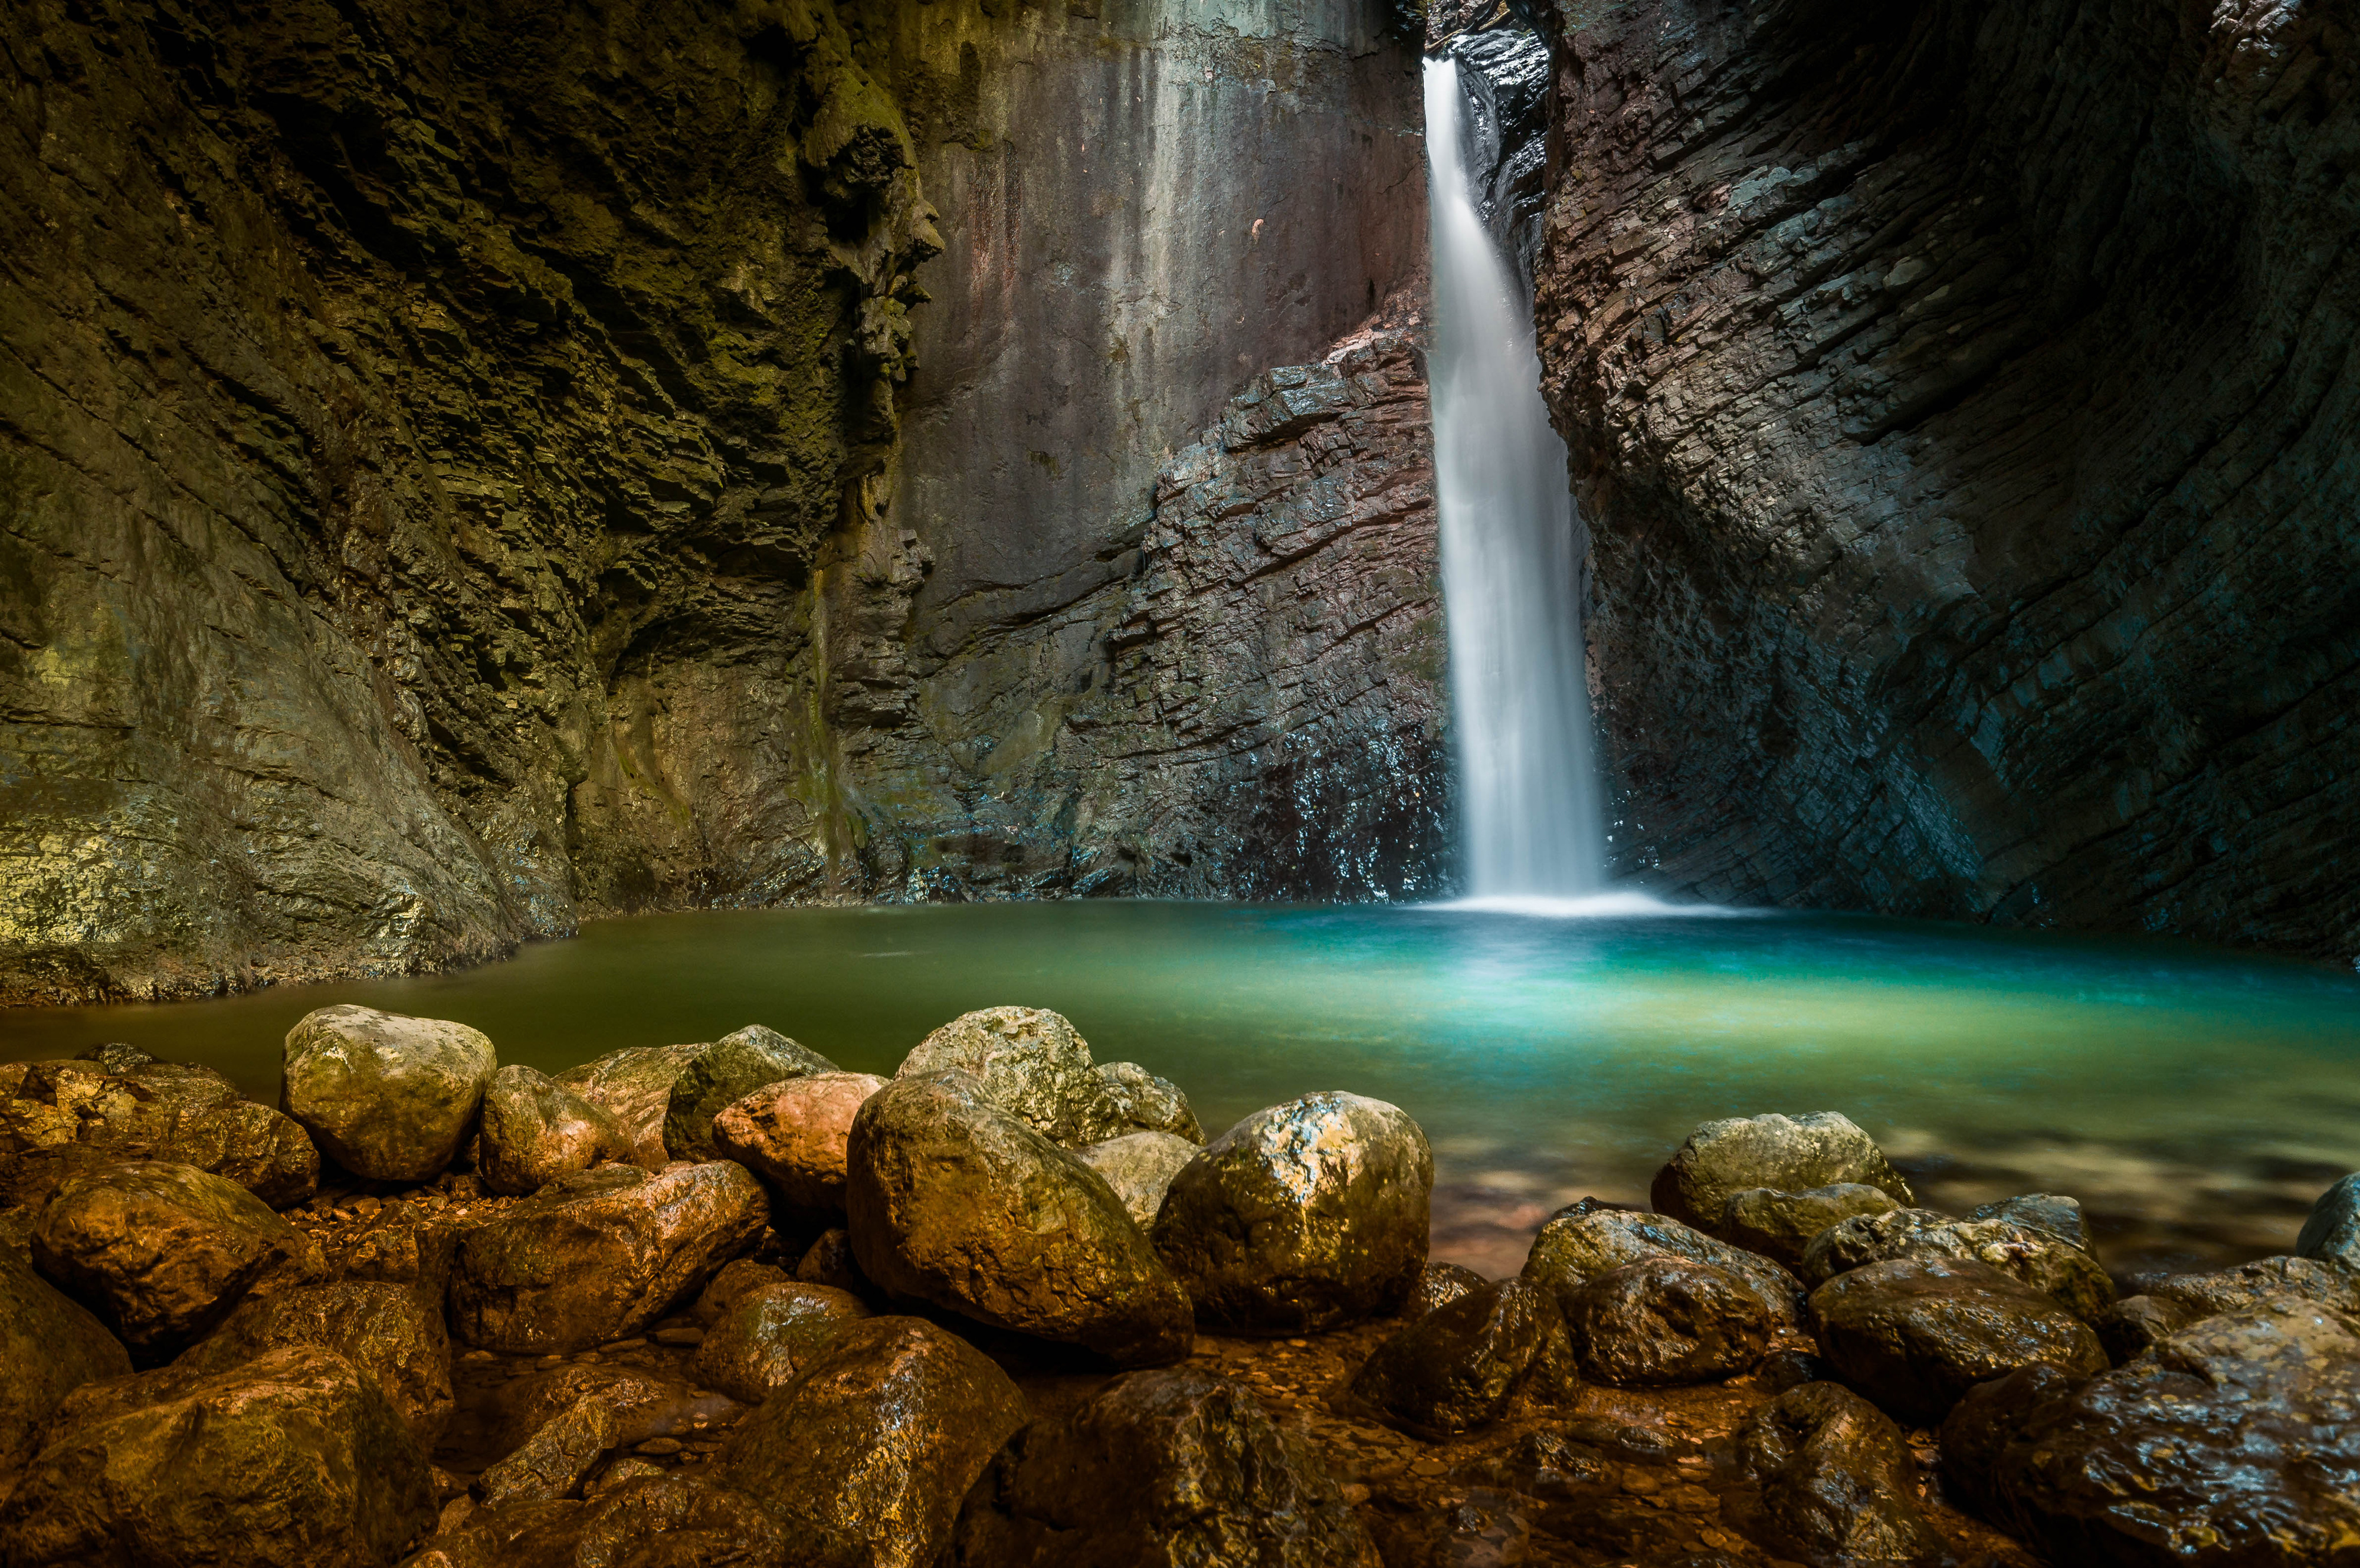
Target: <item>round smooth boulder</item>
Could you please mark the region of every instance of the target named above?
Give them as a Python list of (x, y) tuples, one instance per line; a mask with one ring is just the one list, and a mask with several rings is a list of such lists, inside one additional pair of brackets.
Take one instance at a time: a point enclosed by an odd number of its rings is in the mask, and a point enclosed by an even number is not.
[(1193, 1568), (1218, 1563), (1258, 1568), (1379, 1568), (1380, 1559), (1365, 1528), (1320, 1460), (1303, 1439), (1277, 1425), (1240, 1383), (1190, 1367), (1133, 1373), (1117, 1379), (1070, 1412), (1030, 1424), (996, 1455), (960, 1508), (952, 1561), (961, 1568)]
[(2360, 1172), (2343, 1177), (2320, 1196), (2300, 1234), (2295, 1256), (2330, 1264), (2360, 1272)]
[(775, 1030), (752, 1024), (724, 1037), (687, 1063), (672, 1085), (663, 1127), (663, 1142), (673, 1160), (709, 1160), (716, 1157), (714, 1137), (714, 1118), (727, 1107), (769, 1083), (840, 1071), (834, 1062)]
[(1076, 1157), (1101, 1175), (1114, 1190), (1129, 1214), (1143, 1230), (1152, 1228), (1173, 1179), (1198, 1153), (1198, 1145), (1171, 1133), (1142, 1130), (1076, 1149)]
[(1746, 1417), (1736, 1436), (1738, 1465), (1759, 1496), (1748, 1532), (1781, 1557), (1808, 1564), (1946, 1563), (1950, 1554), (1918, 1503), (1918, 1467), (1904, 1434), (1889, 1417), (1855, 1393), (1833, 1382), (1813, 1381), (1786, 1390)]
[(1776, 1262), (1706, 1235), (1663, 1214), (1622, 1208), (1586, 1198), (1553, 1215), (1540, 1229), (1522, 1271), (1523, 1277), (1553, 1288), (1570, 1317), (1575, 1296), (1587, 1283), (1616, 1269), (1655, 1258), (1684, 1258), (1707, 1265), (1749, 1282), (1782, 1331), (1800, 1325), (1804, 1293), (1800, 1281)]
[(1203, 1149), (1171, 1182), (1153, 1229), (1155, 1247), (1184, 1281), (1200, 1321), (1241, 1334), (1273, 1335), (1308, 1334), (1397, 1310), (1415, 1289), (1426, 1261), (1434, 1166), (1426, 1137), (1414, 1120), (1393, 1105), (1344, 1093), (1319, 1093), (1251, 1114)]
[(758, 1286), (737, 1296), (714, 1319), (694, 1363), (699, 1382), (749, 1405), (760, 1402), (789, 1384), (829, 1348), (847, 1325), (871, 1316), (866, 1305), (847, 1291), (795, 1281), (781, 1281)]
[(724, 1263), (749, 1249), (768, 1225), (768, 1199), (753, 1175), (732, 1162), (676, 1165), (653, 1175), (633, 1166), (607, 1165), (553, 1184), (464, 1235), (453, 1261), (449, 1295), (451, 1327), (468, 1345), (514, 1354), (574, 1353), (636, 1333), (694, 1293)]
[(1064, 1147), (1076, 1147), (1110, 1136), (1094, 1114), (1103, 1092), (1087, 1043), (1065, 1017), (1043, 1008), (999, 1007), (969, 1012), (934, 1030), (901, 1062), (894, 1075), (906, 1079), (956, 1069), (974, 1075), (994, 1103), (1034, 1130)]
[(2047, 1193), (2030, 1193), (2013, 1196), (1978, 1206), (1967, 1217), (1972, 1221), (2000, 1220), (2053, 1235), (2086, 1251), (2092, 1249), (2088, 1226), (2080, 1201), (2069, 1196)]
[(634, 1140), (633, 1163), (660, 1171), (670, 1160), (662, 1134), (673, 1087), (685, 1069), (713, 1047), (710, 1041), (619, 1050), (554, 1075), (554, 1082), (614, 1115)]
[(1828, 1228), (1853, 1216), (1887, 1214), (1900, 1207), (1891, 1196), (1874, 1186), (1841, 1183), (1795, 1193), (1770, 1188), (1749, 1188), (1731, 1195), (1716, 1233), (1723, 1240), (1771, 1258), (1790, 1269), (1800, 1268), (1809, 1241)]
[(1000, 1367), (956, 1334), (917, 1318), (880, 1317), (848, 1324), (792, 1384), (754, 1409), (716, 1458), (715, 1478), (769, 1505), (789, 1523), (803, 1568), (927, 1568), (943, 1555), (962, 1500), (1000, 1446), (1031, 1419), (1022, 1396)]
[(1855, 1215), (1817, 1235), (1806, 1247), (1802, 1274), (1815, 1287), (1850, 1269), (1890, 1259), (1957, 1258), (1981, 1262), (2048, 1296), (2076, 1315), (2091, 1320), (2116, 1299), (2111, 1277), (2090, 1253), (2050, 1231), (1995, 1219), (1960, 1221), (1927, 1209), (1901, 1209), (1884, 1214)]
[(1612, 1269), (1575, 1290), (1566, 1313), (1582, 1376), (1593, 1381), (1618, 1387), (1660, 1387), (1713, 1381), (1750, 1371), (1762, 1362), (1778, 1324), (1757, 1290), (1737, 1275), (1688, 1258), (1655, 1257)]
[(512, 1064), (495, 1072), (482, 1099), (478, 1176), (493, 1192), (526, 1196), (555, 1180), (611, 1161), (629, 1160), (636, 1152), (636, 1138), (613, 1114), (591, 1103), (532, 1068)]
[(1813, 1293), (1809, 1306), (1822, 1353), (1838, 1377), (1899, 1419), (1919, 1425), (1938, 1422), (1970, 1388), (2023, 1367), (2046, 1366), (2082, 1377), (2105, 1370), (2108, 1359), (2092, 1327), (2048, 1296), (1984, 1264), (1971, 1260), (1928, 1258), (1878, 1262), (1838, 1276)]
[(716, 1155), (742, 1163), (762, 1179), (781, 1203), (793, 1212), (842, 1214), (846, 1202), (847, 1150), (851, 1125), (863, 1102), (884, 1086), (887, 1080), (867, 1073), (825, 1073), (765, 1084), (723, 1108), (712, 1121)]
[(486, 1089), (497, 1065), (492, 1042), (479, 1031), (457, 1022), (406, 1017), (349, 1004), (308, 1013), (286, 1035), (282, 1054), (281, 1109), (303, 1127), (325, 1153), (355, 1175), (372, 1180), (421, 1182), (450, 1166), (472, 1133)]
[(1657, 1172), (1650, 1189), (1654, 1209), (1698, 1229), (1712, 1232), (1720, 1224), (1733, 1193), (1754, 1187), (1798, 1192), (1841, 1183), (1874, 1186), (1905, 1205), (1915, 1202), (1909, 1187), (1866, 1133), (1840, 1113), (1824, 1112), (1792, 1117), (1778, 1114), (1710, 1121), (1698, 1127)]
[(0, 1511), (0, 1559), (18, 1568), (89, 1568), (92, 1564), (235, 1563), (260, 1568), (315, 1568), (323, 1563), (387, 1563), (435, 1520), (434, 1494), (426, 1456), (373, 1380), (331, 1352), (293, 1345), (201, 1382), (176, 1399), (62, 1432), (38, 1454)]
[(848, 1138), (847, 1231), (861, 1273), (889, 1291), (923, 1300), (990, 1325), (1087, 1348), (1120, 1365), (1152, 1365), (1185, 1357), (1194, 1340), (1188, 1297), (1102, 1177), (1011, 1113), (969, 1073), (949, 1071), (896, 1080), (862, 1105)]
[(0, 1244), (0, 1497), (5, 1496), (34, 1451), (36, 1437), (60, 1402), (82, 1385), (128, 1375), (132, 1366), (124, 1347), (93, 1315), (43, 1279), (16, 1246)]
[(1518, 1279), (1498, 1284), (1484, 1282), (1426, 1313), (1380, 1345), (1348, 1385), (1348, 1399), (1390, 1424), (1436, 1441), (1499, 1420), (1517, 1395), (1537, 1381), (1542, 1398), (1561, 1397), (1571, 1386), (1573, 1356), (1562, 1314), (1552, 1292)]
[(101, 1168), (71, 1180), (43, 1209), (31, 1237), (32, 1262), (43, 1276), (85, 1305), (141, 1360), (162, 1359), (211, 1331), (267, 1276), (316, 1277), (322, 1264), (316, 1247), (246, 1188), (193, 1167), (161, 1161), (134, 1161)]

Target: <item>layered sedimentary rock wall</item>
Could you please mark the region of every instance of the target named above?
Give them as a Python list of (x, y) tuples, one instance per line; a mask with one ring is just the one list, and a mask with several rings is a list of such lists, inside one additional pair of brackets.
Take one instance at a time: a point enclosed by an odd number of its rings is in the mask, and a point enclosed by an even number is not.
[(2360, 61), (2348, 12), (2256, 1), (2097, 8), (2029, 0), (1993, 5), (1557, 0), (1551, 200), (1538, 293), (1545, 377), (1595, 540), (1592, 669), (1621, 794), (1622, 863), (1711, 896), (2100, 927), (2143, 926), (2351, 957), (2360, 934), (2360, 381), (2353, 355), (2360, 312)]

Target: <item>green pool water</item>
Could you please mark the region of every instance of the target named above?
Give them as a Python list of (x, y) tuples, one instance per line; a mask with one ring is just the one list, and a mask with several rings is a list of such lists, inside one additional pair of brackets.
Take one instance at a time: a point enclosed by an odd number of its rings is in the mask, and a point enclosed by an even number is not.
[(1765, 1111), (1841, 1110), (1868, 1128), (1942, 1208), (2035, 1189), (2081, 1196), (2117, 1271), (2284, 1250), (2316, 1193), (2360, 1162), (2360, 975), (2164, 941), (2101, 941), (1830, 915), (1616, 913), (1569, 919), (1459, 909), (1088, 902), (697, 913), (595, 922), (572, 941), (530, 945), (510, 962), (454, 975), (291, 988), (204, 1002), (0, 1014), (0, 1058), (60, 1056), (110, 1039), (222, 1068), (259, 1097), (276, 1097), (279, 1038), (308, 1009), (344, 1001), (469, 1022), (494, 1039), (503, 1060), (557, 1070), (620, 1046), (710, 1039), (750, 1021), (774, 1026), (850, 1068), (887, 1073), (927, 1029), (973, 1007), (1023, 1003), (1066, 1013), (1103, 1060), (1135, 1060), (1182, 1084), (1212, 1130), (1255, 1107), (1324, 1087), (1393, 1100), (1419, 1118), (1437, 1152), (1437, 1254), (1505, 1273), (1547, 1211), (1585, 1192), (1632, 1201), (1668, 1150), (1699, 1120)]

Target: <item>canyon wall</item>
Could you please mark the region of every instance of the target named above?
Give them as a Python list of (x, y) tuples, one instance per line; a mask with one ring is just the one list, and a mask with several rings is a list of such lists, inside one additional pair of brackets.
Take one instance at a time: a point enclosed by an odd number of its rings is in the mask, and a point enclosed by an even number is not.
[(1537, 294), (1545, 382), (1594, 539), (1591, 670), (1619, 799), (1621, 866), (1707, 897), (2100, 928), (2164, 930), (2350, 959), (2360, 948), (2360, 46), (2346, 9), (2243, 0), (2081, 6), (2048, 0), (1856, 8), (1811, 0), (1555, 0), (1551, 189)]

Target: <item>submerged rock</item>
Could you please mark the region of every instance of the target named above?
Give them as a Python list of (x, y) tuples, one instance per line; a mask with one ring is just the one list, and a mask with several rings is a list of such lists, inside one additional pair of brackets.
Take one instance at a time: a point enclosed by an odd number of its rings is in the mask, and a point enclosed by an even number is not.
[(1156, 1247), (1183, 1279), (1201, 1321), (1240, 1333), (1274, 1334), (1315, 1332), (1399, 1309), (1415, 1287), (1426, 1259), (1433, 1166), (1425, 1134), (1407, 1115), (1390, 1104), (1348, 1094), (1322, 1093), (1253, 1113), (1212, 1142), (1173, 1180), (1153, 1232)]
[(841, 1290), (793, 1281), (760, 1284), (730, 1301), (714, 1319), (694, 1359), (695, 1374), (702, 1383), (747, 1404), (759, 1403), (785, 1387), (825, 1352), (847, 1325), (871, 1316), (865, 1303)]
[(2360, 1315), (2360, 1273), (2333, 1264), (2301, 1258), (2281, 1257), (2246, 1262), (2226, 1269), (2169, 1276), (2149, 1284), (2145, 1293), (2114, 1303), (2091, 1320), (2117, 1365), (2145, 1352), (2158, 1341), (2220, 1313), (2248, 1309), (2279, 1299), (2322, 1306), (2351, 1315)]
[(715, 1159), (714, 1118), (728, 1105), (769, 1083), (840, 1071), (832, 1062), (765, 1026), (750, 1025), (724, 1037), (685, 1064), (672, 1084), (663, 1126), (663, 1142), (672, 1159), (702, 1161)]
[(2215, 1316), (2158, 1344), (2147, 1356), (2084, 1381), (2045, 1367), (2032, 1367), (1968, 1392), (1941, 1430), (1946, 1477), (1983, 1513), (2065, 1563), (2108, 1562), (2322, 1568), (2352, 1561), (2360, 1527), (2360, 1321), (2308, 1302), (2280, 1301)]
[(1658, 1257), (1615, 1268), (1574, 1290), (1565, 1311), (1582, 1375), (1593, 1381), (1622, 1387), (1652, 1387), (1711, 1381), (1749, 1371), (1761, 1363), (1779, 1323), (1757, 1287), (1736, 1274), (1689, 1258)]
[(486, 1087), (481, 1109), (481, 1145), (476, 1170), (485, 1185), (495, 1193), (527, 1195), (553, 1181), (606, 1162), (630, 1160), (636, 1152), (636, 1138), (615, 1116), (530, 1067), (512, 1065), (497, 1070)]
[(451, 1164), (473, 1131), (485, 1089), (497, 1065), (492, 1042), (478, 1031), (460, 1023), (403, 1016), (348, 1004), (310, 1012), (290, 1029), (283, 1044), (281, 1108), (306, 1129), (325, 1153), (352, 1173), (372, 1180), (419, 1181), (434, 1177)]
[(1799, 1325), (1804, 1291), (1799, 1280), (1775, 1262), (1701, 1233), (1663, 1214), (1624, 1209), (1585, 1199), (1552, 1216), (1536, 1236), (1522, 1272), (1524, 1278), (1549, 1286), (1569, 1312), (1576, 1294), (1588, 1282), (1625, 1265), (1657, 1258), (1684, 1258), (1709, 1265), (1742, 1279), (1756, 1292), (1781, 1330)]
[(1737, 1462), (1759, 1493), (1749, 1532), (1781, 1557), (1834, 1568), (1848, 1564), (1939, 1563), (1950, 1555), (1917, 1502), (1918, 1466), (1899, 1427), (1874, 1405), (1836, 1383), (1812, 1382), (1787, 1390), (1751, 1413), (1737, 1432)]
[(34, 1450), (36, 1437), (59, 1405), (80, 1386), (128, 1374), (132, 1367), (126, 1349), (93, 1315), (43, 1279), (17, 1247), (0, 1244), (0, 1497), (5, 1497)]
[(170, 1355), (213, 1329), (266, 1276), (316, 1276), (322, 1265), (316, 1247), (247, 1190), (220, 1176), (167, 1161), (138, 1161), (102, 1168), (70, 1181), (44, 1208), (32, 1236), (31, 1259), (43, 1275), (91, 1309), (137, 1356), (155, 1360)]
[(29, 1063), (0, 1103), (0, 1197), (17, 1203), (43, 1203), (68, 1176), (117, 1160), (155, 1160), (190, 1165), (236, 1182), (276, 1209), (292, 1206), (312, 1195), (320, 1169), (319, 1152), (302, 1128), (279, 1111), (244, 1098), (227, 1078), (209, 1068), (158, 1062), (127, 1047), (107, 1045), (73, 1061)]
[(2340, 1179), (2319, 1197), (2300, 1235), (2295, 1255), (2360, 1272), (2360, 1172)]
[(736, 1160), (755, 1172), (788, 1209), (808, 1213), (842, 1213), (846, 1201), (846, 1152), (851, 1124), (861, 1105), (887, 1082), (871, 1074), (831, 1072), (765, 1084), (723, 1108), (713, 1120), (714, 1149), (719, 1157)]
[(1378, 1346), (1348, 1385), (1347, 1399), (1392, 1424), (1421, 1435), (1439, 1438), (1480, 1427), (1502, 1416), (1519, 1393), (1536, 1381), (1541, 1398), (1554, 1398), (1568, 1390), (1574, 1356), (1554, 1293), (1521, 1279), (1497, 1284), (1482, 1282), (1425, 1314)]
[(995, 1456), (958, 1513), (954, 1560), (961, 1568), (1379, 1568), (1378, 1555), (1364, 1528), (1308, 1443), (1279, 1427), (1239, 1383), (1195, 1369), (1173, 1368), (1120, 1377), (1071, 1412), (1027, 1426)]
[(2046, 1366), (2084, 1377), (2105, 1369), (2106, 1356), (2092, 1329), (2051, 1298), (1979, 1261), (1943, 1258), (1880, 1261), (1840, 1275), (1812, 1294), (1809, 1305), (1822, 1353), (1839, 1377), (1900, 1419), (1925, 1425), (1939, 1421), (1969, 1388), (2023, 1367)]
[(1003, 1107), (972, 1073), (949, 1071), (898, 1079), (862, 1105), (849, 1138), (848, 1233), (862, 1273), (888, 1290), (923, 1300), (997, 1327), (1082, 1346), (1126, 1366), (1183, 1358), (1193, 1343), (1189, 1297), (1101, 1177)]
[(554, 1075), (555, 1082), (614, 1115), (635, 1142), (631, 1161), (650, 1170), (661, 1170), (671, 1159), (664, 1146), (663, 1128), (674, 1084), (689, 1065), (713, 1047), (710, 1042), (622, 1049)]
[(803, 1568), (927, 1568), (945, 1548), (961, 1500), (1001, 1445), (1030, 1419), (1022, 1397), (1000, 1367), (956, 1335), (919, 1319), (884, 1316), (848, 1325), (794, 1383), (757, 1408), (716, 1457), (716, 1479), (761, 1500), (787, 1521)]
[(2081, 1203), (2072, 1197), (2048, 1193), (2032, 1193), (2010, 1197), (1979, 1206), (1967, 1216), (1972, 1221), (2000, 1220), (2055, 1236), (2087, 1252), (2092, 1248)]
[(653, 1175), (631, 1166), (606, 1166), (562, 1181), (468, 1232), (456, 1248), (450, 1288), (451, 1327), (467, 1344), (514, 1353), (575, 1352), (637, 1332), (690, 1296), (726, 1261), (749, 1248), (767, 1225), (768, 1201), (752, 1175), (731, 1162), (676, 1166)]
[(1142, 1130), (1085, 1146), (1075, 1151), (1076, 1158), (1100, 1174), (1115, 1192), (1132, 1218), (1144, 1231), (1152, 1228), (1173, 1179), (1198, 1152), (1198, 1145), (1175, 1134)]
[(17, 1568), (90, 1568), (95, 1564), (233, 1563), (258, 1568), (315, 1568), (328, 1563), (383, 1564), (434, 1520), (433, 1491), (424, 1454), (373, 1381), (339, 1357), (313, 1347), (291, 1345), (198, 1383), (176, 1399), (58, 1432), (32, 1461), (17, 1488), (0, 1508), (0, 1558)]
[(1750, 1188), (1732, 1194), (1715, 1232), (1721, 1239), (1770, 1258), (1791, 1269), (1801, 1267), (1808, 1242), (1832, 1225), (1857, 1215), (1874, 1215), (1894, 1212), (1900, 1204), (1880, 1188), (1856, 1183), (1841, 1183), (1797, 1192), (1769, 1188)]
[(1779, 1114), (1710, 1121), (1698, 1127), (1655, 1175), (1650, 1192), (1655, 1209), (1699, 1230), (1711, 1231), (1721, 1223), (1732, 1195), (1750, 1188), (1771, 1188), (1796, 1193), (1839, 1184), (1862, 1184), (1876, 1187), (1904, 1205), (1915, 1202), (1909, 1187), (1866, 1134), (1841, 1114), (1826, 1111), (1792, 1118)]
[(2115, 1299), (2116, 1291), (2103, 1268), (2086, 1251), (2056, 1233), (1994, 1219), (1961, 1221), (1924, 1209), (1904, 1209), (1886, 1214), (1857, 1215), (1820, 1233), (1807, 1247), (1803, 1273), (1813, 1286), (1867, 1264), (1898, 1258), (1958, 1258), (1982, 1262), (2047, 1295), (2080, 1317), (2092, 1318)]

